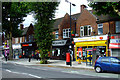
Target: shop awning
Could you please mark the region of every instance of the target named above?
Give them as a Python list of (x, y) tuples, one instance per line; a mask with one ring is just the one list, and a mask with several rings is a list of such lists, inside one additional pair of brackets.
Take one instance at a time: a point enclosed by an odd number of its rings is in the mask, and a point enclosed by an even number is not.
[(109, 46), (109, 48), (120, 48), (120, 43), (110, 43)]
[(14, 44), (12, 45), (13, 49), (21, 49), (21, 44)]
[(52, 46), (64, 46), (66, 44), (67, 40), (57, 40), (52, 42)]

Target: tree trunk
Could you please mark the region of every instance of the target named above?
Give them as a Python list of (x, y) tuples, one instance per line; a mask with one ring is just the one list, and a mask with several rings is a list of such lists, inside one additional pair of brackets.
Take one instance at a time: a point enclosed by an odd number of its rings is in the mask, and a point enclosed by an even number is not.
[(12, 42), (12, 32), (10, 32), (9, 36), (10, 34), (9, 43), (9, 59), (12, 60), (13, 59), (13, 55)]

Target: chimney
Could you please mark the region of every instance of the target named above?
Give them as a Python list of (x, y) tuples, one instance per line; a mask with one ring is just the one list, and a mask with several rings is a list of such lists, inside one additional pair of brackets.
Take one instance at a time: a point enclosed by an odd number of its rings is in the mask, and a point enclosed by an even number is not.
[(20, 29), (22, 30), (24, 25), (22, 24), (20, 24)]
[(83, 5), (80, 6), (80, 10), (81, 8), (80, 12), (82, 12), (86, 7), (87, 9), (87, 6), (83, 4)]

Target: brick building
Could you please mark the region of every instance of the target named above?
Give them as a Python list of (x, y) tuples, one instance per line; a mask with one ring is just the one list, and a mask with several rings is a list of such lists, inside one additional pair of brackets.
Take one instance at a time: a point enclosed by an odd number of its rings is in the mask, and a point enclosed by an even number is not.
[[(100, 16), (94, 15), (92, 10), (87, 10), (85, 5), (81, 5), (80, 10), (81, 13), (76, 14), (72, 15), (71, 14), (72, 22), (71, 20), (72, 27), (71, 31), (73, 31), (75, 35), (76, 36), (72, 37), (73, 40), (75, 44), (72, 47), (73, 55), (72, 55), (78, 62), (78, 58), (81, 58), (84, 63), (88, 58), (87, 62), (90, 62), (90, 59), (92, 59), (91, 64), (96, 60), (97, 56), (114, 56), (119, 53), (117, 51), (119, 48), (120, 44), (119, 39), (120, 37), (118, 36), (120, 33), (119, 31), (120, 27), (119, 25), (120, 19), (119, 17), (112, 17), (108, 15), (102, 15)], [(56, 20), (54, 26), (55, 30), (54, 34), (55, 34), (56, 39), (57, 40), (53, 41), (52, 48), (53, 49), (52, 54), (51, 56), (55, 58), (53, 59), (65, 59), (66, 53), (68, 51), (70, 43), (69, 28), (70, 30), (70, 16), (66, 13), (64, 17), (57, 19)], [(117, 37), (118, 38), (114, 40), (110, 39), (110, 37), (115, 38)], [(117, 47), (113, 47), (113, 46), (117, 46)], [(111, 36), (113, 35), (114, 37)], [(108, 38), (109, 36), (109, 40)], [(111, 43), (112, 41), (112, 45)], [(114, 45), (113, 43), (114, 41)], [(118, 45), (117, 43), (118, 41)], [(114, 50), (112, 49), (114, 48)]]
[[(109, 15), (103, 15), (99, 16), (95, 15), (92, 14), (92, 11), (87, 11), (89, 10), (85, 9), (85, 5), (83, 10), (82, 8), (81, 14), (77, 20), (76, 25), (77, 23), (76, 28), (76, 32), (79, 36), (78, 35), (75, 39), (74, 37), (75, 47), (75, 60), (76, 58), (77, 62), (80, 57), (83, 62), (89, 62), (89, 63), (94, 65), (94, 61), (96, 60), (97, 56), (117, 56), (118, 54), (118, 52), (117, 52), (120, 45), (119, 42), (120, 44), (119, 40), (119, 36), (117, 35), (120, 33), (118, 28), (120, 28), (119, 23), (120, 25), (119, 21), (120, 23), (120, 18), (118, 17), (113, 17)], [(114, 41), (111, 39), (110, 38), (111, 36), (109, 35), (113, 35), (118, 37), (118, 39), (115, 39)], [(110, 44), (116, 46), (117, 49), (116, 50), (114, 46), (114, 50), (110, 49)], [(112, 44), (114, 43), (111, 44), (111, 42), (115, 42), (116, 45)], [(117, 43), (118, 41), (118, 45)]]
[[(53, 41), (52, 46), (52, 51), (51, 58), (54, 59), (60, 59), (65, 60), (66, 58), (66, 51), (67, 53), (69, 48), (70, 42), (70, 17), (68, 13), (66, 13), (64, 17), (56, 19), (55, 23), (54, 24), (55, 33), (54, 31), (55, 36), (55, 39), (57, 39)], [(77, 17), (81, 14), (79, 13), (77, 14), (75, 14), (71, 16), (72, 20), (71, 18), (71, 30), (74, 34), (76, 31), (76, 23)], [(73, 47), (74, 45), (72, 45), (72, 53), (74, 53), (73, 50), (74, 52)], [(75, 35), (71, 36), (74, 37), (74, 36)]]
[(17, 54), (17, 58), (18, 56), (22, 57), (25, 56), (23, 57), (28, 57), (29, 54), (34, 54), (36, 49), (37, 49), (37, 46), (34, 40), (33, 33), (34, 35), (34, 27), (31, 23), (29, 27), (25, 27), (25, 29), (23, 24), (21, 24), (20, 27), (21, 30), (23, 30), (22, 36), (20, 37), (13, 38), (13, 48), (14, 58), (15, 58)]

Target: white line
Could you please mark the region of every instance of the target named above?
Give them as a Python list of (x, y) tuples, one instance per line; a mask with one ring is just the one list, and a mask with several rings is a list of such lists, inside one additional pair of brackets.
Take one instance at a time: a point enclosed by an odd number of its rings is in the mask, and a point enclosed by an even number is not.
[(109, 76), (102, 74), (104, 75), (100, 75), (96, 73), (97, 74), (85, 74), (87, 73), (84, 74), (77, 71), (60, 71), (65, 73), (69, 73), (73, 74), (74, 73), (83, 75), (90, 76), (102, 77), (109, 78), (117, 78), (119, 77), (114, 75), (114, 76), (107, 75)]
[(11, 70), (6, 69), (7, 72), (9, 72), (17, 74), (22, 74), (31, 76), (37, 78), (41, 78), (41, 77), (34, 75), (26, 73), (15, 72), (9, 71)]
[(43, 69), (34, 67), (24, 66), (27, 68), (39, 69), (42, 70), (49, 70), (47, 69)]

